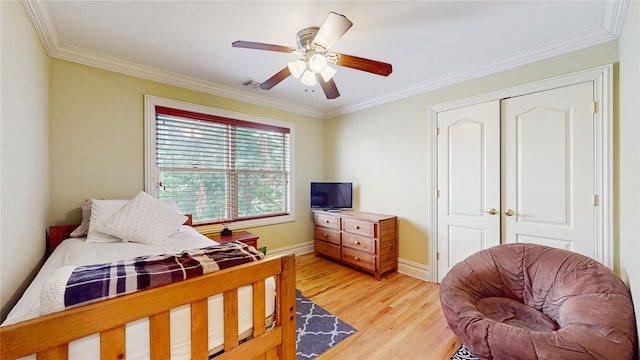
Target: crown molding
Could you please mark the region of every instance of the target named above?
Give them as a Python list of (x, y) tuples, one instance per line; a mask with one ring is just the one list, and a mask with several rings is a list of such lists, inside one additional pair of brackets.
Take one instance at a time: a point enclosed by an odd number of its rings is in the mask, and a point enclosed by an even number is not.
[(325, 114), (327, 118), (343, 115), (402, 99), (485, 76), (568, 53), (615, 40), (619, 37), (629, 0), (623, 1), (604, 1), (602, 27), (598, 27), (574, 34), (570, 37), (538, 46), (519, 53), (516, 53), (509, 57), (488, 61), (480, 65), (450, 73), (418, 83), (411, 87), (387, 94), (380, 97), (330, 111)]
[(210, 82), (168, 71), (127, 61), (122, 59), (92, 52), (71, 46), (64, 45), (60, 39), (58, 31), (47, 1), (22, 0), (23, 4), (49, 57), (102, 69), (149, 80), (236, 100), (316, 118), (324, 118), (324, 112), (311, 109), (307, 107), (294, 104), (257, 95), (250, 94)]
[(317, 118), (324, 118), (324, 113), (305, 107), (257, 95), (250, 94), (217, 84), (180, 74), (123, 60), (118, 58), (108, 56), (69, 46), (64, 46), (57, 49), (55, 53), (51, 56), (55, 58), (132, 76), (214, 95), (258, 105)]
[(601, 21), (601, 25), (610, 33), (616, 38), (620, 37), (622, 31), (624, 20), (625, 15), (627, 11), (629, 3), (629, 0), (605, 0), (603, 6), (603, 11)]
[(603, 5), (603, 10), (600, 27), (574, 34), (570, 37), (542, 45), (497, 61), (492, 60), (478, 66), (464, 69), (422, 82), (418, 83), (413, 86), (353, 105), (343, 107), (329, 111), (324, 115), (328, 118), (363, 110), (423, 93), (495, 73), (567, 53), (615, 40), (620, 37), (629, 0), (604, 0)]
[(23, 0), (22, 2), (25, 9), (32, 22), (35, 29), (47, 54), (51, 57), (54, 52), (62, 45), (54, 19), (47, 2), (36, 1), (32, 0)]
[(371, 99), (325, 112), (314, 110), (307, 107), (244, 92), (195, 78), (131, 62), (97, 53), (92, 53), (85, 50), (64, 45), (61, 40), (47, 1), (21, 0), (46, 51), (50, 57), (163, 83), (244, 102), (317, 118), (329, 118), (363, 110), (444, 87), (471, 80), (495, 73), (603, 43), (617, 39), (620, 35), (629, 0), (604, 0), (600, 27), (574, 34), (570, 37), (549, 43), (497, 60), (488, 61), (483, 64), (450, 73)]

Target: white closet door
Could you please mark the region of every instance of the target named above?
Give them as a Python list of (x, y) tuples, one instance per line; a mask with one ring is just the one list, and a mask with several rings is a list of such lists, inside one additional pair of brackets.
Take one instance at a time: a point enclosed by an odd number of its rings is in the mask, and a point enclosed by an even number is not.
[(595, 143), (594, 130), (595, 126), (593, 82), (579, 84), (502, 100), (502, 144), (503, 180), (502, 214), (503, 242), (536, 243), (575, 251), (596, 258), (595, 232), (596, 228), (595, 197)]
[(498, 100), (437, 113), (438, 136), (438, 251), (439, 255), (438, 266), (439, 282), (453, 265), (475, 252), (499, 244), (500, 239), (500, 104)]

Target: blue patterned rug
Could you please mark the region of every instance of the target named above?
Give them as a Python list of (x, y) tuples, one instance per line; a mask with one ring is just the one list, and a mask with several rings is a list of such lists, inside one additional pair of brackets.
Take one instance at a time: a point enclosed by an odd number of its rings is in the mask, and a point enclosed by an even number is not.
[(297, 338), (297, 360), (314, 359), (327, 350), (357, 331), (357, 330), (302, 295), (299, 290), (296, 290), (296, 304), (297, 308), (296, 312)]
[(479, 360), (476, 356), (472, 354), (464, 344), (462, 344), (456, 353), (455, 353), (451, 356), (450, 360)]

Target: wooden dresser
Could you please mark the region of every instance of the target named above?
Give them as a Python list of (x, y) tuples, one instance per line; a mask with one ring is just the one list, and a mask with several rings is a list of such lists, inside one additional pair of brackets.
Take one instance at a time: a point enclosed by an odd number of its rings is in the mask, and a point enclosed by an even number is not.
[(315, 254), (324, 256), (375, 274), (375, 279), (380, 280), (382, 274), (388, 271), (397, 271), (398, 246), (397, 241), (397, 216), (392, 216), (356, 211), (350, 211), (330, 212), (314, 210), (314, 246)]

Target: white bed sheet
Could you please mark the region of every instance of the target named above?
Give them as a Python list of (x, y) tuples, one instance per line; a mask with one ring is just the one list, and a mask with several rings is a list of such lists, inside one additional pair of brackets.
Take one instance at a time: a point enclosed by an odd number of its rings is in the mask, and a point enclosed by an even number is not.
[[(8, 325), (40, 316), (40, 292), (45, 282), (56, 269), (65, 266), (76, 266), (110, 262), (140, 256), (176, 253), (189, 249), (211, 246), (212, 241), (189, 226), (182, 226), (174, 235), (157, 245), (130, 243), (86, 243), (84, 238), (70, 238), (62, 242), (50, 256), (2, 325)], [(189, 359), (191, 355), (190, 336), (190, 309), (188, 304), (171, 310), (170, 314), (171, 324), (171, 359)], [(126, 358), (131, 359), (149, 359), (149, 320), (145, 318), (126, 325)], [(209, 349), (215, 348), (223, 343), (223, 310), (222, 295), (217, 295), (209, 298)], [(95, 334), (69, 343), (69, 359), (99, 359), (99, 334)], [(239, 334), (252, 328), (252, 286), (245, 286), (238, 290)], [(265, 282), (266, 314), (273, 314), (275, 307), (275, 280), (270, 278)]]

